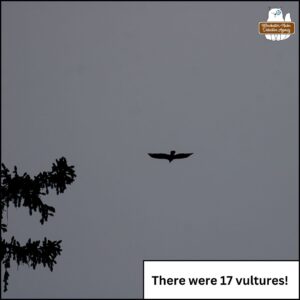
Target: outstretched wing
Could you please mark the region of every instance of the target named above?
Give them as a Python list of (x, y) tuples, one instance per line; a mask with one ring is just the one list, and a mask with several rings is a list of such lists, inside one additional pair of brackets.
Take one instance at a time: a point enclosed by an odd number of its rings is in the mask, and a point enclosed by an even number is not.
[(192, 155), (194, 153), (178, 153), (180, 154), (175, 154), (174, 159), (181, 159), (186, 158)]
[(162, 153), (148, 153), (149, 156), (153, 158), (160, 159), (169, 159), (170, 155)]

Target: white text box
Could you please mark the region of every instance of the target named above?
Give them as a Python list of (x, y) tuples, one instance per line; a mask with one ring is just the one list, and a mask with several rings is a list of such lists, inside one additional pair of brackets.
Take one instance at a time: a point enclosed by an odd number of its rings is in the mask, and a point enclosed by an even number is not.
[(269, 298), (276, 299), (299, 298), (299, 261), (144, 261), (144, 298), (167, 298), (172, 299), (196, 298), (200, 299), (207, 298), (231, 299), (238, 298), (242, 299)]

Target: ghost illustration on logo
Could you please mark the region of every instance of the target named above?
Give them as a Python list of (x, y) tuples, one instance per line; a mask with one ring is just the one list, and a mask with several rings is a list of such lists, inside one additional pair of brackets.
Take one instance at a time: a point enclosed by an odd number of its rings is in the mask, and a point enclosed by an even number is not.
[[(284, 20), (283, 15), (281, 8), (273, 8), (269, 10), (268, 15), (268, 22), (291, 22), (291, 20), (290, 13), (287, 13)], [(266, 34), (265, 36), (267, 40), (277, 41), (284, 40), (290, 37), (290, 34)]]

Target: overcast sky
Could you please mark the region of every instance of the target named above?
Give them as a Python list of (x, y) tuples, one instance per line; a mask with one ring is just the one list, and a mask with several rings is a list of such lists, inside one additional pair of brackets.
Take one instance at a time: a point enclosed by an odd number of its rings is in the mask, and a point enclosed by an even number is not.
[[(53, 272), (41, 267), (34, 271), (26, 266), (17, 267), (12, 263), (8, 291), (3, 297), (59, 297), (142, 298), (142, 261), (148, 259), (188, 259), (192, 260), (235, 259), (298, 259), (298, 145), (298, 89), (299, 39), (297, 21), (295, 35), (282, 42), (270, 42), (257, 33), (257, 23), (267, 19), (268, 8), (281, 6), (284, 14), (291, 13), (292, 21), (298, 20), (298, 2), (265, 2), (238, 3), (162, 2), (125, 3), (99, 2), (2, 2), (2, 160), (11, 170), (16, 164), (21, 172), (28, 172), (32, 175), (50, 168), (55, 159), (63, 156), (76, 167), (77, 179), (62, 195), (51, 194), (44, 200), (56, 208), (56, 214), (44, 225), (40, 226), (38, 214), (29, 215), (26, 209), (9, 209), (7, 238), (13, 235), (23, 243), (29, 238), (63, 240), (63, 251)], [(147, 152), (170, 152), (195, 152), (190, 158), (170, 163), (149, 158)]]

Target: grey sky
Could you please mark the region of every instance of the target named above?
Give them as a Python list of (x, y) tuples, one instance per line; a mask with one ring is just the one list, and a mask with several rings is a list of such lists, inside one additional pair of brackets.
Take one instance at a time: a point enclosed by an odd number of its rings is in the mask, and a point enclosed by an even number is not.
[[(220, 3), (180, 2), (167, 3), (57, 2), (2, 2), (2, 160), (10, 168), (17, 164), (20, 171), (34, 174), (50, 168), (55, 159), (65, 155), (68, 162), (75, 165), (77, 180), (59, 197), (52, 193), (47, 199), (56, 209), (56, 215), (41, 227), (38, 215), (29, 216), (25, 209), (10, 209), (8, 218), (9, 234), (24, 242), (29, 238), (38, 239), (45, 237), (63, 240), (63, 251), (53, 272), (41, 267), (34, 271), (29, 268), (12, 266), (9, 289), (4, 297), (68, 297), (133, 298), (142, 297), (142, 259), (298, 259), (298, 169), (299, 165), (298, 114), (298, 26), (296, 21), (296, 34), (283, 42), (272, 42), (257, 34), (257, 22), (267, 20), (268, 7), (281, 6), (284, 14), (290, 12), (292, 21), (299, 20), (297, 2)], [(173, 149), (182, 152), (195, 152), (191, 158), (171, 163), (150, 159), (146, 152), (167, 152)]]

